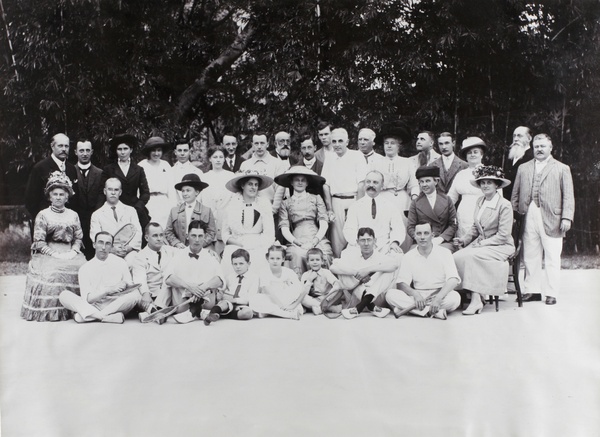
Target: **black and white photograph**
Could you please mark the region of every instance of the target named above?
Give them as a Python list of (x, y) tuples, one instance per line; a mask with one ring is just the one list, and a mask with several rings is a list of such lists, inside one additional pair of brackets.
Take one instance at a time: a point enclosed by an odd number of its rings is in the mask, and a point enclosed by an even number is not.
[(13, 437), (293, 436), (591, 437), (600, 435), (600, 59), (600, 0), (0, 0), (0, 436)]

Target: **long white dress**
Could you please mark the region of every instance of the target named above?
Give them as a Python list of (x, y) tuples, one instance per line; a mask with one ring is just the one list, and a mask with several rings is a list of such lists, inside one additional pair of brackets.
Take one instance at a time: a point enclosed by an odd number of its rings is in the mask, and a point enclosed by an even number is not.
[(167, 223), (168, 217), (171, 210), (177, 203), (177, 195), (174, 186), (175, 184), (170, 164), (163, 160), (156, 166), (151, 164), (148, 159), (144, 159), (138, 165), (143, 168), (148, 182), (150, 193), (150, 199), (146, 205), (152, 222), (156, 222), (165, 228)]
[(226, 215), (226, 211), (233, 195), (225, 186), (228, 181), (236, 175), (232, 172), (227, 170), (216, 171), (210, 170), (202, 176), (202, 181), (210, 185), (201, 192), (200, 197), (203, 204), (212, 210), (216, 226), (216, 237), (215, 250), (220, 254), (223, 250), (224, 246), (221, 235), (223, 225)]

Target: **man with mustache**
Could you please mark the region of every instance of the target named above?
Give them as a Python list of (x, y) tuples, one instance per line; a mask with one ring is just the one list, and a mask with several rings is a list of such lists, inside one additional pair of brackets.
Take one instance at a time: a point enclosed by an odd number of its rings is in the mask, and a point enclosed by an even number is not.
[(503, 197), (510, 199), (518, 169), (523, 164), (532, 160), (533, 158), (533, 150), (530, 145), (532, 138), (530, 128), (523, 126), (518, 126), (513, 133), (513, 141), (509, 149), (508, 154), (504, 156), (503, 169), (504, 169), (506, 178), (510, 180), (511, 184), (503, 189)]
[(68, 208), (76, 210), (78, 195), (77, 176), (77, 172), (74, 165), (67, 162), (69, 152), (70, 142), (69, 138), (63, 133), (58, 133), (52, 137), (51, 146), (52, 154), (48, 157), (34, 165), (29, 177), (25, 195), (25, 205), (30, 215), (32, 221), (36, 219), (37, 213), (51, 204), (43, 193), (49, 176), (53, 172), (60, 171), (66, 174), (73, 184), (74, 196), (70, 196), (67, 205)]
[(241, 165), (246, 159), (240, 155), (237, 150), (238, 146), (237, 138), (231, 134), (224, 134), (222, 141), (222, 146), (226, 152), (225, 161), (223, 165), (224, 169), (236, 173), (239, 169)]
[(435, 138), (435, 134), (430, 131), (421, 131), (418, 135), (416, 141), (416, 148), (419, 153), (411, 157), (415, 171), (420, 167), (432, 165), (434, 161), (441, 156), (434, 150)]
[(358, 229), (366, 227), (373, 229), (375, 233), (377, 250), (384, 254), (402, 254), (400, 247), (406, 236), (406, 231), (402, 218), (403, 214), (395, 203), (386, 201), (380, 196), (384, 183), (384, 175), (380, 172), (375, 170), (367, 173), (365, 180), (365, 196), (353, 203), (349, 208), (343, 231), (346, 239), (350, 245), (355, 245), (353, 236), (357, 235)]
[[(511, 200), (513, 210), (525, 216), (523, 239), (523, 260), (526, 272), (524, 284), (523, 301), (541, 300), (542, 294), (546, 296), (545, 304), (550, 305), (556, 304), (556, 297), (560, 288), (560, 279), (562, 240), (571, 227), (574, 216), (574, 198), (573, 181), (569, 167), (553, 158), (551, 152), (553, 147), (551, 139), (547, 134), (542, 133), (533, 138), (534, 159), (520, 166), (517, 172)], [(542, 273), (542, 253), (544, 259), (545, 269)]]
[(291, 138), (290, 134), (284, 131), (279, 131), (275, 136), (275, 151), (271, 154), (280, 160), (282, 164), (287, 170), (290, 166), (289, 158), (291, 150)]
[(456, 156), (454, 152), (455, 146), (455, 141), (451, 133), (447, 132), (442, 132), (438, 138), (438, 146), (442, 156), (431, 164), (440, 168), (440, 179), (438, 184), (438, 188), (442, 193), (447, 194), (457, 173), (468, 167), (468, 164), (463, 160)]
[(383, 165), (384, 157), (373, 150), (375, 142), (376, 135), (374, 131), (368, 128), (362, 128), (359, 132), (357, 137), (358, 141), (358, 149), (362, 152), (366, 162), (369, 169), (370, 170), (377, 168), (381, 165)]

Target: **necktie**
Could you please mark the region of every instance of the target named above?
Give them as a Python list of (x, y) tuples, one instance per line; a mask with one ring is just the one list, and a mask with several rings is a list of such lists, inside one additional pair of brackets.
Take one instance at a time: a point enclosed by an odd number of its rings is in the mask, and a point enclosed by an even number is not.
[(160, 265), (161, 261), (161, 253), (162, 252), (158, 251), (157, 252), (158, 265)]
[(118, 217), (116, 211), (116, 206), (111, 206), (111, 208), (113, 211), (113, 215), (116, 222), (118, 222)]
[(241, 284), (244, 277), (243, 275), (238, 275), (239, 281), (238, 279), (238, 283), (236, 289), (234, 293), (234, 298), (236, 298), (240, 295), (239, 294), (241, 288)]
[(428, 164), (429, 158), (429, 151), (421, 151), (419, 154), (419, 165), (421, 166), (425, 166)]
[(199, 255), (197, 254), (195, 254), (191, 252), (187, 254), (190, 256), (188, 257), (192, 258), (199, 259)]
[(233, 159), (231, 158), (229, 158), (229, 165), (230, 169), (233, 169), (234, 163)]
[(376, 203), (374, 198), (372, 198), (372, 203), (371, 208), (372, 218), (375, 219), (376, 217)]

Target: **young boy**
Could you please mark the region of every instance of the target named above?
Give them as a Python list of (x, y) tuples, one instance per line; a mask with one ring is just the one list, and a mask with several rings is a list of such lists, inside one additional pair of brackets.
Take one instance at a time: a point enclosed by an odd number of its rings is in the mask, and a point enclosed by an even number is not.
[(318, 248), (312, 248), (307, 251), (307, 263), (310, 269), (302, 275), (301, 280), (302, 285), (311, 284), (309, 292), (302, 301), (302, 305), (311, 309), (316, 316), (322, 314), (321, 304), (327, 295), (341, 289), (340, 282), (329, 270), (322, 268), (324, 253)]
[(222, 317), (240, 320), (250, 320), (253, 316), (253, 312), (248, 305), (250, 297), (258, 292), (259, 284), (258, 277), (249, 272), (250, 264), (250, 253), (244, 249), (238, 249), (232, 253), (231, 258), (232, 266), (235, 273), (226, 277), (226, 285), (223, 296), (219, 302), (211, 309), (209, 314), (204, 318), (204, 325), (208, 325)]

